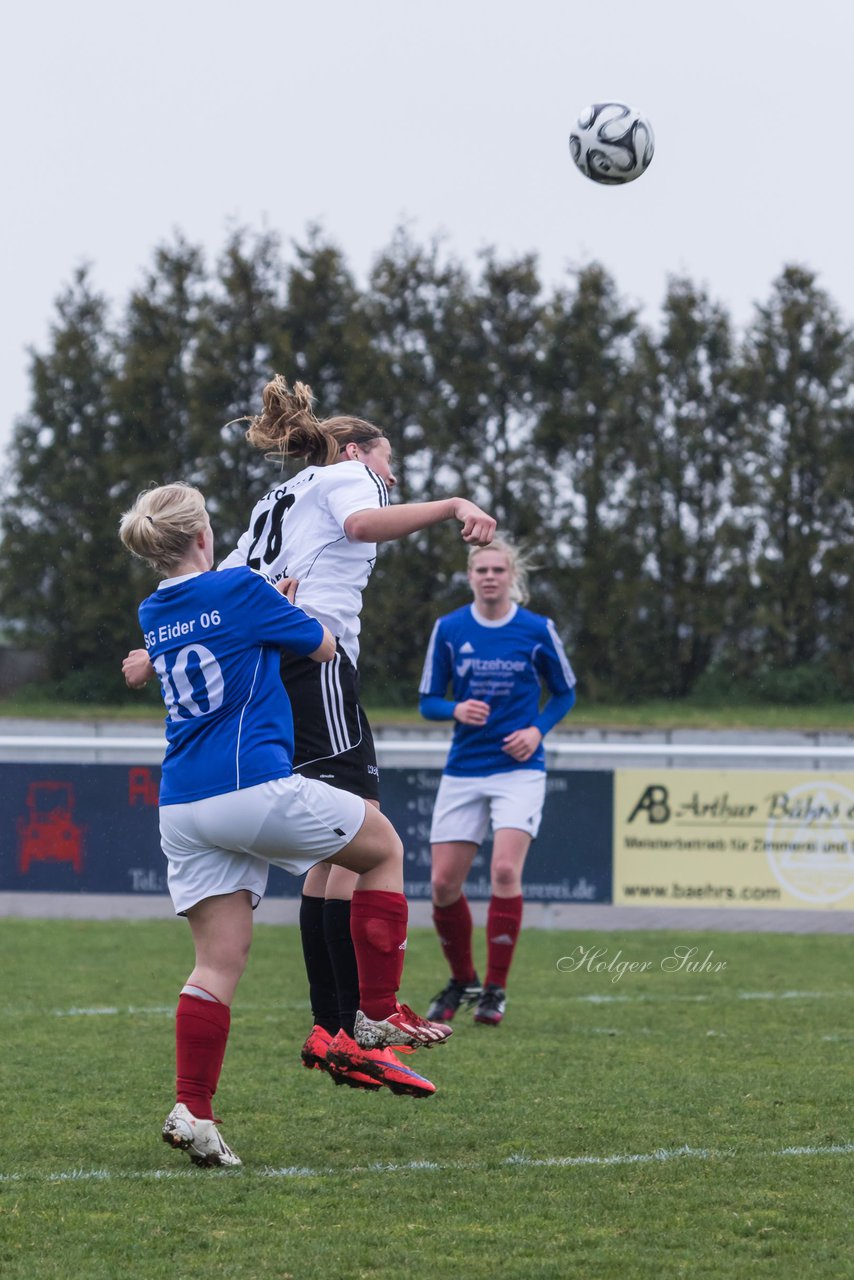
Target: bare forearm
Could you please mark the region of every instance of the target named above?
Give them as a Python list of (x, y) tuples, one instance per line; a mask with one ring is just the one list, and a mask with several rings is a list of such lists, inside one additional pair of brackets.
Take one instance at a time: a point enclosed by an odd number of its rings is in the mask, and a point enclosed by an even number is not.
[(327, 627), (323, 623), (323, 639), (319, 647), (308, 655), (311, 660), (321, 663), (329, 661), (335, 656), (336, 650), (336, 641)]
[(357, 541), (380, 542), (399, 538), (454, 517), (456, 498), (403, 504), (359, 511), (346, 519), (344, 527), (348, 537)]

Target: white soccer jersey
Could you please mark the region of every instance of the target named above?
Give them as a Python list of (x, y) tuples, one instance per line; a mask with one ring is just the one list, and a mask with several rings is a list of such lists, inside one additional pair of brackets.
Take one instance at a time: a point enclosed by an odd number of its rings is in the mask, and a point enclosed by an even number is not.
[(323, 467), (309, 466), (292, 479), (271, 490), (255, 504), (247, 530), (241, 535), (236, 548), (219, 566), (220, 570), (246, 564), (275, 582), (286, 576), (299, 579), (295, 603), (329, 627), (356, 666), (358, 659), (362, 595), (376, 560), (376, 544), (347, 539), (343, 526), (347, 518), (360, 510), (380, 508), (389, 504), (388, 491), (383, 479), (360, 461), (346, 461)]

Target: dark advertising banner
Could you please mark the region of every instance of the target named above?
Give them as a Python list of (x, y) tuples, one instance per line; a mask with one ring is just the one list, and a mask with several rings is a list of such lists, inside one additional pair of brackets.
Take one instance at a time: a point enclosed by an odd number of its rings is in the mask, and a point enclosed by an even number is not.
[[(160, 850), (157, 813), (159, 768), (149, 766), (0, 764), (0, 891), (105, 894), (162, 894), (166, 892), (165, 862)], [(611, 898), (613, 780), (611, 772), (550, 773), (542, 827), (528, 858), (524, 879), (526, 900), (542, 902), (609, 902)], [(441, 772), (429, 769), (383, 768), (381, 778), (383, 808), (404, 841), (406, 892), (412, 899), (430, 897), (430, 816)], [(489, 845), (484, 845), (476, 859), (467, 891), (474, 901), (489, 898)], [(297, 897), (302, 882), (273, 867), (268, 888), (269, 896)]]
[[(523, 879), (524, 897), (531, 902), (609, 902), (611, 898), (612, 870), (612, 836), (609, 816), (612, 812), (613, 778), (612, 772), (550, 772), (541, 828), (526, 861)], [(405, 768), (381, 770), (381, 804), (403, 840), (405, 855), (405, 891), (411, 899), (430, 897), (430, 855), (429, 832), (434, 800), (441, 775), (440, 770)], [(465, 892), (473, 901), (489, 899), (489, 839), (477, 853)]]
[(159, 847), (158, 816), (159, 768), (122, 765), (0, 764), (0, 891), (92, 893), (166, 893), (165, 866)]

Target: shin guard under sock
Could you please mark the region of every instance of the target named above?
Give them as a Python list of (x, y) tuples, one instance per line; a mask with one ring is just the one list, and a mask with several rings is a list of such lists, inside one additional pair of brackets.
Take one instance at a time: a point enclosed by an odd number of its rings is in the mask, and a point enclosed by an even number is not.
[(341, 1029), (352, 1038), (356, 1011), (359, 1007), (359, 973), (351, 931), (351, 904), (349, 900), (337, 899), (326, 899), (323, 910), (323, 927), (326, 946), (334, 974), (337, 995), (338, 1017)]
[(457, 901), (447, 906), (433, 905), (433, 922), (454, 979), (461, 982), (470, 982), (476, 977), (472, 954), (472, 935), (473, 929), (471, 912), (464, 894)]
[(523, 895), (510, 898), (497, 897), (493, 895), (490, 900), (487, 915), (487, 966), (486, 983), (506, 989), (507, 978), (521, 926), (523, 910)]
[(213, 1119), (211, 1102), (216, 1090), (223, 1062), (230, 1026), (230, 1008), (215, 999), (201, 998), (182, 992), (179, 998), (176, 1015), (176, 1100), (185, 1104), (197, 1119)]
[(354, 893), (351, 909), (351, 932), (357, 961), (360, 991), (360, 1009), (371, 1020), (381, 1020), (388, 1017), (397, 1007), (396, 994), (400, 985), (405, 954), (408, 905), (404, 894), (375, 890), (358, 890)]
[(313, 1021), (334, 1037), (339, 1028), (338, 1003), (335, 975), (324, 932), (324, 899), (302, 894), (300, 901), (299, 924), (304, 960), (308, 982)]

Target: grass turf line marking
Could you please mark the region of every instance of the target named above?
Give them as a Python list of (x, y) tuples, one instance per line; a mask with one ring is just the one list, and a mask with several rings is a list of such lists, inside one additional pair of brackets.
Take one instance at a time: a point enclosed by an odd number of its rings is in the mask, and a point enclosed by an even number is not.
[[(130, 1015), (175, 1015), (176, 1003), (168, 1005), (112, 1007), (71, 1007), (67, 1010), (55, 1009), (50, 1012), (55, 1017), (66, 1017)], [(306, 1000), (283, 1002), (272, 1005), (242, 1004), (238, 1012), (259, 1012), (268, 1011), (279, 1012), (287, 1010), (308, 1009), (310, 1003)], [(11, 1014), (15, 1011), (4, 1010), (4, 1014)]]
[[(190, 1168), (163, 1170), (112, 1172), (106, 1169), (80, 1169), (50, 1173), (0, 1173), (0, 1185), (36, 1183), (42, 1185), (84, 1182), (170, 1180), (211, 1176), (234, 1178), (256, 1177), (266, 1179), (340, 1179), (369, 1174), (383, 1175), (412, 1172), (442, 1172), (446, 1171), (485, 1172), (497, 1168), (493, 1162), (440, 1162), (418, 1160), (406, 1162), (380, 1162), (338, 1170), (332, 1168), (290, 1167), (207, 1171), (203, 1172)], [(685, 1146), (643, 1153), (535, 1158), (523, 1153), (507, 1157), (497, 1162), (498, 1166), (510, 1169), (543, 1168), (585, 1168), (668, 1163), (683, 1159), (709, 1160), (714, 1159), (736, 1159), (742, 1156), (773, 1158), (835, 1157), (854, 1155), (854, 1143), (823, 1146), (788, 1147), (765, 1153), (733, 1149), (726, 1151)]]
[(824, 1147), (791, 1147), (785, 1148), (775, 1154), (785, 1157), (790, 1156), (843, 1155), (854, 1154), (854, 1144), (838, 1144)]
[(174, 1014), (176, 1005), (156, 1006), (143, 1007), (129, 1006), (125, 1008), (111, 1007), (72, 1007), (66, 1010), (53, 1010), (52, 1014), (56, 1017), (79, 1017), (102, 1016), (113, 1016), (121, 1014), (140, 1015), (146, 1015), (155, 1014), (159, 1015)]
[[(806, 999), (817, 1000), (851, 997), (854, 993), (850, 990), (832, 992), (797, 991), (792, 990), (781, 992), (740, 992), (711, 995), (705, 994), (650, 995), (598, 994), (570, 997), (573, 1001), (594, 1004), (626, 1003), (637, 1004), (666, 1003), (706, 1003), (719, 1000), (766, 1001)], [(163, 1006), (91, 1009), (79, 1008), (52, 1011), (54, 1016), (78, 1016), (108, 1014), (174, 1013), (175, 1005)], [(272, 1007), (277, 1010), (309, 1008), (308, 1001), (285, 1002)], [(240, 1005), (237, 1011), (258, 1012), (272, 1006), (252, 1005)]]
[(816, 999), (829, 998), (829, 993), (806, 991), (796, 991), (792, 990), (780, 993), (766, 992), (740, 992), (737, 998), (741, 1000), (767, 1000)]
[(603, 1156), (556, 1157), (537, 1159), (522, 1155), (509, 1157), (502, 1162), (506, 1165), (529, 1167), (574, 1167), (620, 1165), (670, 1161), (677, 1158), (692, 1157), (702, 1159), (710, 1159), (715, 1153), (705, 1149), (694, 1149), (687, 1146), (674, 1149), (660, 1149), (651, 1153)]
[[(685, 995), (621, 994), (604, 993), (565, 997), (544, 997), (547, 1002), (563, 1004), (567, 1000), (594, 1005), (619, 1004), (698, 1003), (725, 1003), (731, 1001), (772, 1001), (845, 999), (854, 996), (854, 990), (845, 989), (831, 992), (789, 990), (782, 992), (745, 992)], [(18, 1018), (28, 1016), (49, 1016), (58, 1018), (116, 1016), (173, 1016), (176, 1008), (175, 1003), (168, 1005), (142, 1006), (104, 1006), (82, 1007), (72, 1006), (66, 1009), (6, 1008), (0, 1009), (0, 1017)], [(270, 1016), (280, 1012), (309, 1009), (308, 1000), (278, 1002), (274, 1005), (242, 1004), (235, 1010), (236, 1014), (265, 1012)]]
[[(596, 1005), (601, 1004), (713, 1003), (732, 1001), (766, 1001), (819, 1000), (841, 998), (851, 998), (854, 992), (848, 989), (830, 992), (787, 990), (782, 992), (723, 992), (714, 994), (676, 995), (641, 994), (641, 995), (597, 993), (586, 995), (568, 997), (572, 1001)], [(546, 997), (553, 1002), (561, 997)]]
[[(49, 1009), (29, 1007), (7, 1007), (0, 1009), (0, 1017), (17, 1018), (34, 1016), (60, 1018), (141, 1015), (174, 1016), (177, 1000), (168, 1005), (140, 1006), (100, 1006), (82, 1007), (74, 1006), (64, 1009)], [(241, 1004), (239, 1012), (266, 1012), (269, 1017), (285, 1011), (306, 1010), (310, 1008), (308, 1000), (278, 1002), (274, 1004)]]

